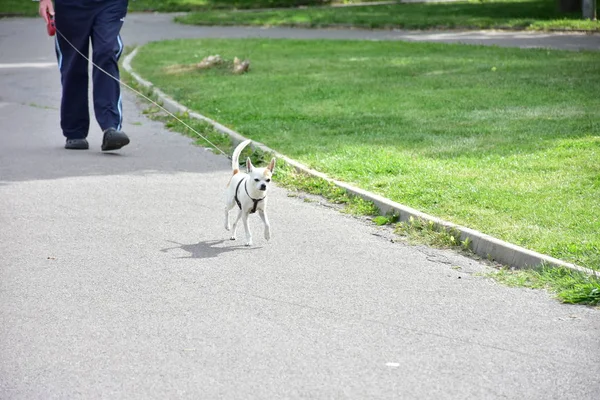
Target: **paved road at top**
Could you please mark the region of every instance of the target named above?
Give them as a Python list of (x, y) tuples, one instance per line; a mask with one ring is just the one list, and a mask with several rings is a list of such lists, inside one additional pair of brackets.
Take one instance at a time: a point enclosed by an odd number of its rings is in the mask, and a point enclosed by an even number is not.
[(206, 37), (204, 38), (242, 38), (251, 37), (274, 38), (320, 39), (392, 40), (401, 40), (408, 41), (474, 44), (529, 48), (539, 47), (546, 48), (558, 48), (568, 50), (600, 50), (600, 35), (529, 32), (494, 31), (413, 31), (391, 30), (335, 29), (305, 29), (274, 27), (270, 28), (254, 27), (209, 27), (182, 25), (173, 22), (173, 16), (168, 14), (130, 14), (123, 31), (128, 44), (142, 44), (146, 42), (165, 39)]
[[(600, 395), (600, 313), (597, 309), (559, 304), (544, 292), (502, 286), (476, 274), (488, 271), (486, 265), (450, 252), (392, 242), (387, 232), (316, 203), (305, 202), (276, 187), (271, 194), (270, 213), (275, 238), (268, 244), (261, 238), (259, 220), (251, 219), (257, 245), (249, 249), (229, 241), (222, 227), (222, 190), (230, 175), (228, 160), (201, 149), (144, 116), (129, 93), (125, 99), (125, 127), (133, 142), (117, 154), (100, 153), (100, 132), (95, 126), (90, 133), (90, 151), (65, 152), (58, 119), (60, 88), (51, 42), (38, 19), (0, 20), (0, 399), (167, 399), (269, 399), (274, 398), (435, 399), (597, 399)], [(246, 29), (181, 27), (170, 24), (162, 15), (130, 15), (123, 37), (128, 44), (178, 36), (194, 37), (243, 35)], [(253, 29), (257, 33), (295, 31)]]

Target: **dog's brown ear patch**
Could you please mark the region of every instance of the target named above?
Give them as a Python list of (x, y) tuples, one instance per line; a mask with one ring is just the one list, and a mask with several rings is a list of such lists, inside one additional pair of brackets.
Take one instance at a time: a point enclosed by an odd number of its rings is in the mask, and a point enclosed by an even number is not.
[(274, 159), (273, 157), (269, 164), (267, 168), (271, 173), (272, 173), (275, 167), (276, 161), (275, 157)]
[(238, 170), (240, 169), (234, 169), (233, 172), (233, 174), (229, 181), (228, 181), (227, 186), (228, 188), (231, 183), (233, 176), (234, 176), (241, 171)]

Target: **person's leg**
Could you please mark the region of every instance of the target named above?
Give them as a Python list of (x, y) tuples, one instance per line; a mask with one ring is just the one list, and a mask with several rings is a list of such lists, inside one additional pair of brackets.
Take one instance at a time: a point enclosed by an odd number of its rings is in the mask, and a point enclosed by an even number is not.
[(92, 31), (93, 63), (103, 70), (93, 67), (93, 93), (95, 116), (102, 130), (113, 128), (117, 131), (121, 130), (122, 118), (122, 106), (120, 86), (118, 81), (119, 77), (118, 61), (123, 51), (123, 43), (119, 34), (127, 11), (127, 0), (110, 0), (98, 4)]
[(93, 15), (90, 10), (71, 3), (67, 4), (61, 0), (56, 0), (55, 13), (55, 20), (57, 31), (55, 42), (57, 58), (61, 76), (62, 89), (61, 108), (61, 126), (64, 136), (68, 139), (83, 139), (87, 137), (90, 124), (88, 102), (88, 61), (79, 54), (76, 50), (87, 56), (89, 51), (89, 44)]

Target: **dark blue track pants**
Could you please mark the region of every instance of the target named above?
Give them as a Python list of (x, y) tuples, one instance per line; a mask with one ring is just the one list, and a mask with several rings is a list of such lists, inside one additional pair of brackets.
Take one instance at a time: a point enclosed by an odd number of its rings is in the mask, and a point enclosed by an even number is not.
[[(55, 0), (55, 18), (57, 30), (61, 33), (56, 33), (56, 50), (62, 85), (61, 116), (61, 126), (64, 136), (70, 139), (87, 137), (90, 123), (88, 99), (88, 61), (79, 54), (73, 47), (88, 57), (90, 41), (92, 45), (92, 62), (115, 78), (119, 79), (118, 60), (123, 50), (123, 44), (119, 33), (123, 24), (128, 4), (128, 0)], [(122, 107), (120, 87), (119, 83), (94, 66), (92, 75), (93, 85), (93, 102), (96, 119), (102, 130), (110, 128), (121, 129), (122, 119)]]

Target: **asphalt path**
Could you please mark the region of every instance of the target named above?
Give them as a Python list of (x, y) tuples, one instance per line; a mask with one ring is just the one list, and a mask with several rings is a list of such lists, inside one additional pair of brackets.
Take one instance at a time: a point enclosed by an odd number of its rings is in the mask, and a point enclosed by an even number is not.
[[(600, 311), (587, 307), (560, 304), (544, 291), (505, 287), (482, 276), (490, 267), (455, 253), (396, 242), (389, 232), (315, 201), (309, 202), (277, 187), (271, 188), (269, 210), (274, 239), (265, 242), (258, 217), (250, 219), (256, 242), (250, 249), (229, 240), (223, 228), (222, 193), (230, 175), (228, 159), (192, 145), (191, 141), (146, 118), (133, 95), (125, 94), (125, 128), (133, 143), (116, 153), (100, 152), (101, 131), (93, 124), (88, 151), (65, 151), (59, 125), (60, 84), (51, 42), (38, 19), (0, 20), (0, 399), (132, 399), (149, 398), (230, 399), (271, 398), (438, 399), (495, 398), (596, 399), (600, 396)], [(164, 15), (130, 15), (123, 34), (126, 45), (176, 37), (325, 36), (376, 39), (372, 35), (394, 35), (394, 32), (185, 27), (174, 25)], [(546, 39), (524, 35), (534, 45), (564, 40), (567, 48), (589, 47), (589, 36), (550, 36)], [(459, 40), (480, 33), (456, 34)]]
[(246, 38), (250, 37), (261, 38), (304, 39), (361, 40), (396, 40), (420, 42), (457, 43), (476, 45), (493, 45), (503, 47), (542, 48), (553, 48), (569, 50), (600, 50), (600, 35), (596, 34), (592, 35), (583, 33), (575, 34), (531, 32), (499, 31), (429, 31), (338, 29), (311, 29), (276, 27), (248, 27), (190, 26), (173, 23), (173, 15), (156, 13), (157, 14), (132, 14), (127, 17), (127, 22), (123, 30), (127, 45), (142, 44), (149, 41), (184, 38)]

